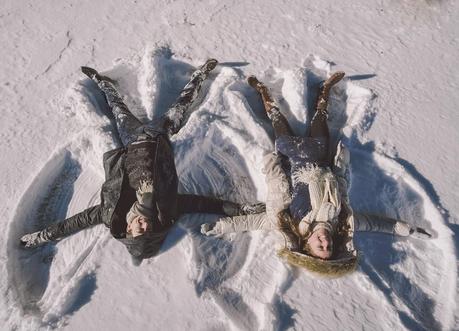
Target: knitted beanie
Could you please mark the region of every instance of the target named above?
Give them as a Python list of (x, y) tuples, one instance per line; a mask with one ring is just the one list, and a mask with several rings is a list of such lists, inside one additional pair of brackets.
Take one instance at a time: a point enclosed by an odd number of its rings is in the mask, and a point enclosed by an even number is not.
[(136, 192), (137, 200), (132, 206), (129, 212), (127, 213), (126, 218), (127, 223), (129, 224), (133, 221), (135, 217), (141, 216), (151, 220), (155, 217), (156, 213), (156, 208), (154, 200), (153, 189), (153, 185), (151, 181), (141, 181), (138, 188)]

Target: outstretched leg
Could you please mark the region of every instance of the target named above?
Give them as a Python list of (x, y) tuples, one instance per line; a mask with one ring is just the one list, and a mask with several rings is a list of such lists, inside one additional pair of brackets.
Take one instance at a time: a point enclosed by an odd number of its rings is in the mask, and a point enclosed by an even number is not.
[(82, 72), (85, 74), (95, 82), (104, 94), (107, 102), (115, 118), (116, 123), (119, 135), (122, 143), (125, 146), (134, 141), (137, 140), (138, 134), (140, 133), (138, 129), (144, 125), (129, 111), (129, 110), (126, 104), (124, 103), (122, 98), (109, 78), (99, 75), (97, 71), (88, 67), (81, 67)]
[(190, 80), (183, 89), (179, 97), (171, 107), (163, 116), (160, 121), (161, 128), (165, 130), (169, 136), (177, 133), (184, 124), (183, 122), (186, 111), (190, 108), (191, 104), (195, 101), (201, 89), (203, 81), (207, 78), (209, 73), (218, 65), (218, 61), (214, 59), (208, 59), (206, 63), (193, 73)]
[(271, 121), (274, 129), (275, 135), (275, 139), (283, 135), (287, 135), (292, 136), (293, 132), (290, 127), (288, 121), (280, 111), (278, 106), (270, 94), (268, 88), (262, 83), (254, 76), (249, 76), (248, 81), (249, 85), (256, 89), (261, 96), (263, 101), (264, 107), (268, 117)]
[(315, 138), (320, 137), (329, 137), (329, 131), (327, 123), (328, 113), (327, 108), (328, 104), (328, 100), (331, 88), (343, 78), (345, 73), (340, 71), (335, 73), (329, 78), (324, 82), (319, 91), (319, 95), (316, 104), (315, 112), (311, 122), (311, 131), (310, 136)]

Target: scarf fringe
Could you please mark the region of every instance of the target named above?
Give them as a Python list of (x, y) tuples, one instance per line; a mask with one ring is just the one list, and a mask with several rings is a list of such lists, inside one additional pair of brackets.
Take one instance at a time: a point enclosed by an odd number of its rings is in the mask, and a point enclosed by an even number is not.
[(316, 165), (311, 164), (307, 164), (307, 165), (296, 170), (292, 175), (292, 181), (295, 183), (304, 183), (308, 184), (312, 182), (316, 182), (320, 180), (329, 180), (334, 179), (334, 176), (329, 168), (320, 167)]

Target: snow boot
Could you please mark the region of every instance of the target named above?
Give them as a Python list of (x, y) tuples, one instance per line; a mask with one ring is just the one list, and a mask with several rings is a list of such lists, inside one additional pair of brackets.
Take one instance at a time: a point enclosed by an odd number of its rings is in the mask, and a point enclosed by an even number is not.
[(277, 104), (272, 97), (267, 87), (254, 76), (249, 76), (247, 80), (248, 84), (256, 90), (261, 96), (264, 104), (265, 110), (270, 119), (274, 112), (279, 111), (279, 108)]
[(86, 75), (92, 80), (96, 83), (98, 84), (102, 81), (107, 81), (113, 84), (116, 84), (116, 81), (106, 76), (103, 76), (98, 73), (95, 69), (89, 67), (83, 66), (82, 65), (81, 70), (85, 75)]
[(82, 65), (81, 70), (85, 75), (86, 75), (92, 80), (97, 83), (98, 83), (102, 80), (101, 77), (98, 72), (94, 69), (89, 67), (83, 66)]
[(341, 81), (345, 74), (344, 72), (340, 71), (338, 71), (331, 75), (327, 80), (322, 83), (320, 88), (319, 91), (319, 95), (317, 100), (316, 107), (315, 109), (317, 113), (328, 116), (327, 109), (329, 96), (331, 88), (340, 81)]
[(204, 73), (208, 74), (211, 71), (217, 66), (218, 62), (216, 59), (208, 59), (200, 68), (200, 70)]
[(261, 89), (263, 84), (260, 82), (258, 80), (255, 76), (251, 75), (252, 76), (249, 76), (247, 80), (249, 85), (255, 89), (260, 93), (261, 93), (260, 89)]

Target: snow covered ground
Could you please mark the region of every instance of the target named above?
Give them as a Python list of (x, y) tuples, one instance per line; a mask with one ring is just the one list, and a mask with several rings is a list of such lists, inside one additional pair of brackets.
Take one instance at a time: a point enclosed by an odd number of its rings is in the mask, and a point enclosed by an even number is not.
[[(288, 330), (459, 330), (457, 267), (459, 223), (459, 171), (458, 89), (459, 3), (453, 1), (391, 0), (319, 1), (190, 1), (178, 0), (146, 1), (3, 1), (0, 5), (1, 46), (0, 79), (1, 196), (0, 213), (5, 228), (1, 233), (0, 330), (31, 330), (57, 328), (68, 330)], [(217, 220), (216, 215), (185, 216), (169, 235), (160, 255), (135, 268), (124, 249), (102, 225), (32, 252), (19, 249), (18, 236), (97, 204), (103, 178), (102, 153), (118, 145), (103, 97), (78, 69), (82, 65), (94, 66), (116, 80), (132, 111), (146, 122), (168, 109), (194, 68), (211, 56), (222, 63), (210, 77), (185, 127), (173, 139), (181, 190), (241, 201), (265, 201), (266, 189), (261, 171), (261, 155), (272, 148), (272, 132), (260, 101), (244, 80), (252, 73), (268, 83), (297, 134), (304, 132), (318, 82), (334, 70), (346, 70), (347, 78), (334, 89), (329, 111), (335, 134), (340, 127), (351, 152), (352, 179), (351, 200), (355, 209), (384, 213), (434, 230), (438, 238), (428, 241), (397, 239), (375, 234), (358, 234), (355, 243), (363, 254), (358, 271), (346, 278), (320, 281), (301, 270), (291, 269), (275, 256), (283, 239), (268, 233), (239, 234), (219, 239), (200, 236), (199, 224)]]

